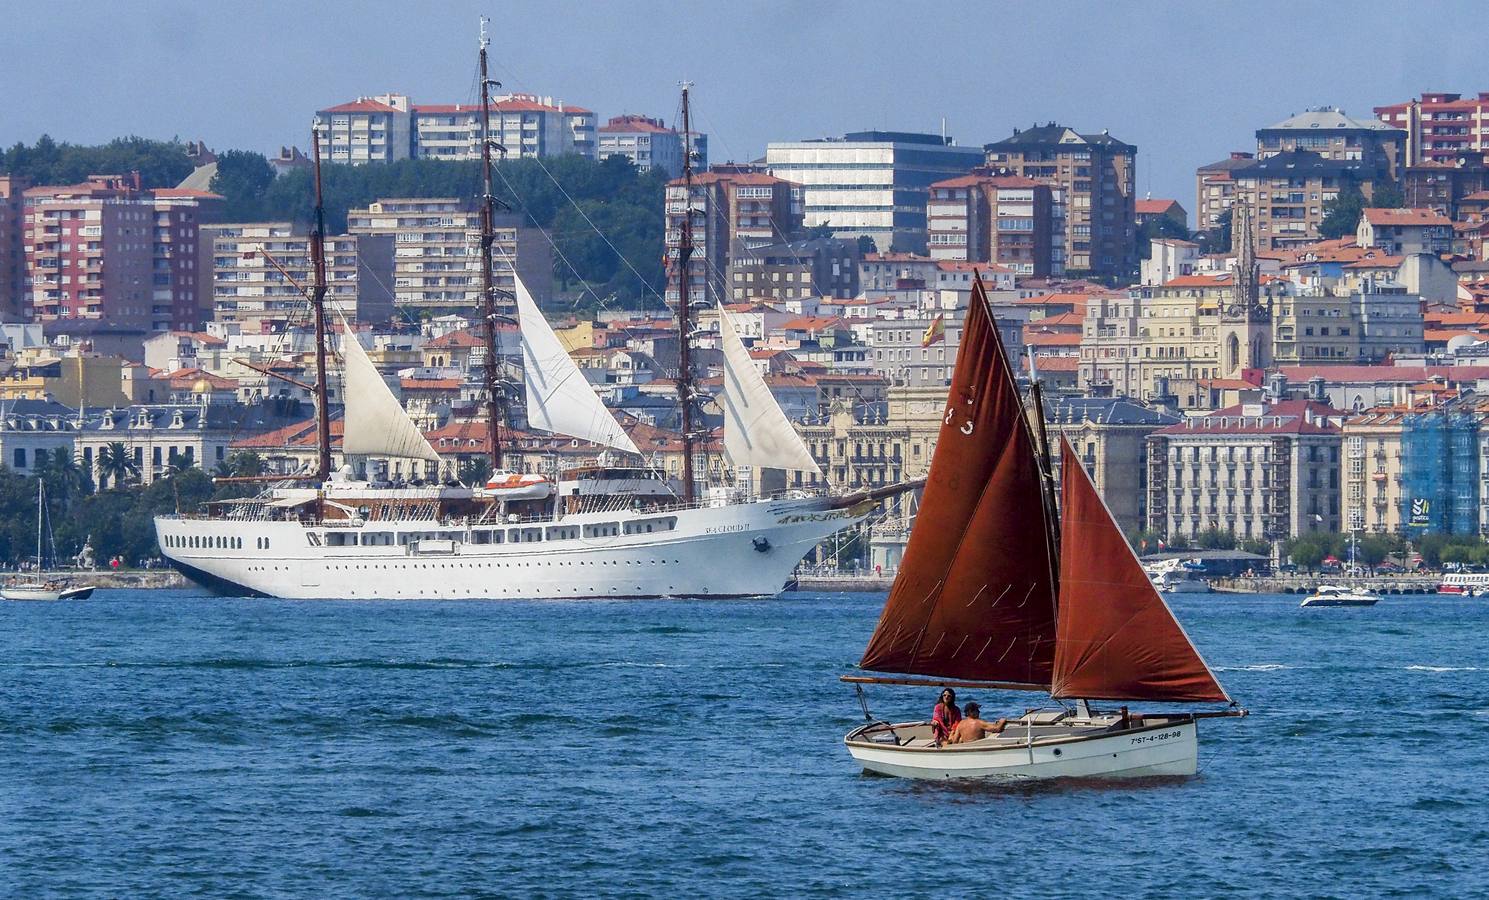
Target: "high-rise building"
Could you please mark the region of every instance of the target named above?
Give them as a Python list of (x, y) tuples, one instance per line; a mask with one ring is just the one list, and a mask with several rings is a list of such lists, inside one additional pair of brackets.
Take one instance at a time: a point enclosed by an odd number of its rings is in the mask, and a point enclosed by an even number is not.
[[(365, 208), (349, 210), (346, 229), (352, 235), (381, 235), (393, 238), (393, 286), (395, 310), (401, 315), (469, 313), (480, 301), (480, 212), (474, 203), (456, 198), (383, 198)], [(539, 231), (523, 226), (520, 215), (498, 215), (493, 246), (493, 283), (498, 292), (497, 305), (509, 307), (515, 270), (536, 300), (541, 303), (549, 297), (552, 280), (551, 247)]]
[(323, 158), (332, 163), (359, 164), (374, 162), (391, 162), (409, 158), (411, 154), (411, 118), (409, 97), (399, 94), (386, 94), (373, 97), (365, 97), (317, 111), (314, 118), (314, 129), (321, 135)]
[(1403, 103), (1375, 108), (1374, 113), (1387, 126), (1405, 132), (1404, 163), (1409, 166), (1425, 163), (1454, 163), (1465, 154), (1473, 154), (1482, 159), (1489, 151), (1489, 92), (1479, 92), (1474, 98), (1465, 98), (1461, 93), (1422, 93), (1420, 98)]
[(1137, 274), (1135, 209), (1136, 193), (1135, 175), (1137, 147), (1114, 138), (1107, 132), (1084, 135), (1060, 125), (1054, 123), (1016, 132), (1008, 138), (985, 146), (987, 166), (1038, 181), (1063, 191), (1066, 207), (1065, 263), (1067, 272), (1123, 278)]
[(1291, 116), (1281, 122), (1256, 130), (1258, 160), (1292, 152), (1307, 151), (1327, 160), (1358, 163), (1357, 167), (1371, 170), (1381, 177), (1394, 179), (1400, 166), (1405, 133), (1379, 120), (1352, 118), (1336, 107), (1319, 107)]
[(1350, 186), (1356, 187), (1368, 198), (1373, 195), (1375, 185), (1388, 176), (1362, 159), (1327, 158), (1313, 151), (1300, 149), (1278, 152), (1231, 171), (1236, 203), (1244, 203), (1249, 211), (1258, 251), (1289, 249), (1318, 241), (1326, 204)]
[(23, 235), (23, 192), (29, 184), (23, 179), (12, 176), (0, 176), (0, 321), (15, 322), (22, 320), (25, 307), (25, 256)]
[[(732, 255), (738, 250), (765, 246), (793, 239), (801, 227), (802, 217), (798, 186), (750, 166), (720, 165), (694, 177), (691, 198), (681, 178), (667, 184), (665, 199), (667, 258), (676, 259), (685, 212), (691, 219), (694, 252), (690, 266), (690, 299), (700, 303), (726, 302), (729, 296), (726, 281)], [(667, 302), (674, 305), (679, 298), (676, 286), (669, 282), (666, 293)]]
[(805, 299), (810, 297), (851, 298), (858, 292), (859, 249), (855, 241), (821, 238), (811, 240), (791, 241), (752, 248), (739, 247), (731, 256), (728, 278), (732, 301)]
[(1199, 167), (1196, 172), (1197, 184), (1197, 229), (1207, 230), (1219, 226), (1222, 214), (1231, 209), (1234, 202), (1235, 184), (1232, 172), (1250, 166), (1255, 158), (1253, 152), (1232, 152), (1227, 159)]
[[(597, 156), (602, 160), (616, 155), (629, 159), (641, 172), (657, 168), (673, 178), (681, 175), (683, 164), (682, 137), (680, 132), (666, 126), (662, 120), (644, 116), (628, 114), (612, 118), (597, 130)], [(707, 168), (707, 135), (696, 131), (691, 136), (694, 168), (699, 169)]]
[[(575, 154), (595, 158), (595, 113), (550, 97), (527, 94), (511, 94), (493, 98), (491, 106), (490, 137), (505, 150), (505, 158), (535, 158)], [(449, 105), (417, 104), (412, 106), (412, 153), (417, 159), (478, 160), (481, 156), (482, 109), (479, 104)]]
[[(212, 243), (214, 318), (215, 322), (236, 324), (244, 333), (275, 333), (304, 322), (307, 305), (303, 292), (314, 281), (309, 238), (305, 229), (284, 221), (280, 223), (228, 223), (204, 226), (203, 239)], [(349, 320), (385, 325), (393, 314), (393, 237), (389, 235), (343, 235), (327, 237), (323, 245), (326, 260), (327, 306), (335, 323), (338, 314)]]
[(80, 185), (33, 187), (24, 192), (23, 237), (26, 259), (27, 314), (35, 321), (48, 323), (49, 330), (94, 340), (96, 346), (132, 351), (151, 331), (198, 330), (209, 315), (211, 295), (210, 247), (202, 242), (199, 227), (217, 218), (223, 198), (208, 192), (184, 189), (142, 190), (137, 177), (93, 176)]
[(997, 175), (981, 169), (969, 174), (931, 184), (927, 210), (929, 255), (936, 259), (997, 263), (1023, 277), (1062, 277), (1064, 272), (1064, 208), (1060, 191), (1032, 179)]
[[(407, 95), (390, 93), (356, 100), (317, 111), (313, 124), (322, 137), (324, 158), (333, 163), (391, 162), (411, 158), (467, 161), (481, 158), (482, 109), (479, 104), (413, 104)], [(490, 138), (504, 149), (506, 158), (531, 158), (575, 154), (595, 158), (595, 116), (592, 111), (548, 97), (525, 94), (510, 94), (491, 98)]]
[(773, 142), (767, 145), (766, 164), (772, 174), (800, 185), (805, 227), (829, 226), (834, 237), (852, 239), (867, 235), (881, 251), (927, 251), (926, 207), (931, 183), (966, 173), (982, 161), (982, 153), (974, 148), (958, 147), (949, 137), (929, 134), (870, 131), (846, 134), (842, 137), (794, 142)]

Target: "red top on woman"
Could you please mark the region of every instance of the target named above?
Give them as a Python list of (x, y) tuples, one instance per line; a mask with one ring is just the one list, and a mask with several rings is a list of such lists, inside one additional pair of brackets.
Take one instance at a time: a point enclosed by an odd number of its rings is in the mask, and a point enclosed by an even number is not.
[(932, 722), (934, 739), (939, 743), (949, 739), (951, 731), (962, 718), (960, 710), (955, 704), (946, 705), (938, 702), (934, 708)]

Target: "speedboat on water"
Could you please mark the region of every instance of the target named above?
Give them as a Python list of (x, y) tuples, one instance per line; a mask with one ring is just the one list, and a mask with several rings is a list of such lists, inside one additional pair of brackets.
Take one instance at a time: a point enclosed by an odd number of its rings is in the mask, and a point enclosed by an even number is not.
[[(917, 519), (892, 589), (858, 668), (866, 673), (842, 676), (857, 687), (866, 722), (843, 738), (850, 756), (869, 772), (921, 779), (1188, 776), (1197, 772), (1199, 719), (1246, 715), (1231, 700), (1149, 579), (1069, 442), (1062, 439), (1058, 505), (1045, 435), (1038, 382), (1026, 412), (979, 280), (974, 286), (942, 426)], [(1060, 707), (1024, 712), (959, 743), (938, 743), (934, 723), (876, 721), (862, 692), (865, 683), (1047, 692)], [(1222, 710), (1149, 713), (1129, 711), (1129, 702), (1228, 704)], [(1099, 711), (1095, 701), (1115, 701), (1124, 705)], [(1026, 516), (1010, 517), (1009, 509), (1028, 511)]]
[(1350, 606), (1373, 606), (1381, 600), (1381, 596), (1364, 588), (1352, 588), (1336, 585), (1321, 585), (1310, 595), (1303, 600), (1299, 607)]

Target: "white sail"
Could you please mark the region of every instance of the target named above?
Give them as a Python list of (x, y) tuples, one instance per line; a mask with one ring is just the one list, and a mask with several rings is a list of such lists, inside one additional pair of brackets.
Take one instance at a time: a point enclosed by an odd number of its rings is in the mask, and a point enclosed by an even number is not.
[(731, 465), (799, 470), (820, 475), (820, 469), (797, 432), (782, 410), (754, 364), (733, 326), (726, 310), (719, 306), (719, 317), (724, 366), (724, 448)]
[(522, 281), (513, 272), (521, 332), (527, 416), (530, 426), (638, 454), (638, 449), (593, 389), (557, 338)]
[(407, 414), (361, 346), (356, 335), (343, 319), (342, 352), (344, 363), (343, 399), (344, 407), (342, 448), (346, 456), (360, 455), (410, 458), (439, 462), (439, 456)]

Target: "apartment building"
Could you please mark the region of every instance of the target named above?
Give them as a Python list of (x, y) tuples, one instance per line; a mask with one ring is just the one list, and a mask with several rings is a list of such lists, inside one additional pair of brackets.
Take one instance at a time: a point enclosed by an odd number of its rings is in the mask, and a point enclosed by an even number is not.
[[(682, 134), (675, 129), (667, 127), (662, 119), (631, 114), (611, 118), (597, 129), (597, 157), (602, 160), (616, 155), (630, 160), (640, 171), (660, 170), (672, 179), (682, 174), (684, 160)], [(691, 135), (694, 169), (706, 169), (708, 165), (707, 134), (694, 131)]]
[(1332, 420), (1338, 411), (1312, 401), (1298, 400), (1269, 404), (1240, 404), (1154, 431), (1148, 438), (1149, 482), (1148, 528), (1168, 537), (1191, 536), (1210, 529), (1228, 532), (1241, 539), (1258, 538), (1274, 541), (1297, 537), (1312, 531), (1337, 532), (1341, 529), (1340, 482), (1340, 428)]
[(931, 184), (963, 174), (982, 162), (983, 154), (974, 148), (960, 147), (943, 135), (884, 131), (846, 133), (842, 137), (793, 142), (773, 142), (767, 145), (766, 164), (771, 174), (800, 185), (805, 227), (830, 226), (834, 237), (853, 240), (863, 236), (871, 237), (879, 251), (927, 252), (926, 208)]
[(1176, 278), (1194, 275), (1198, 271), (1201, 258), (1200, 245), (1190, 241), (1173, 238), (1156, 238), (1151, 241), (1149, 256), (1140, 262), (1140, 283), (1149, 286), (1161, 285)]
[(1278, 123), (1256, 130), (1258, 160), (1286, 153), (1307, 151), (1329, 160), (1355, 162), (1384, 178), (1394, 178), (1403, 162), (1402, 154), (1406, 137), (1405, 132), (1377, 119), (1359, 119), (1348, 116), (1342, 109), (1327, 106), (1305, 110)]
[(1473, 153), (1481, 156), (1489, 152), (1489, 92), (1481, 92), (1471, 98), (1459, 93), (1430, 92), (1408, 102), (1374, 108), (1374, 114), (1386, 125), (1404, 133), (1404, 161), (1408, 166), (1424, 162), (1452, 164), (1465, 154)]
[(137, 354), (141, 342), (149, 333), (172, 330), (198, 330), (211, 311), (211, 250), (200, 238), (198, 227), (217, 218), (223, 198), (209, 192), (180, 189), (141, 190), (137, 177), (93, 176), (79, 185), (34, 187), (23, 191), (22, 236), (26, 270), (24, 314), (32, 321), (46, 323), (48, 332), (93, 340), (97, 349)]
[[(243, 333), (277, 333), (305, 321), (308, 306), (303, 292), (313, 283), (314, 275), (307, 229), (288, 222), (271, 223), (228, 223), (203, 226), (202, 237), (212, 247), (213, 321), (235, 327)], [(392, 235), (336, 235), (325, 239), (327, 302), (334, 323), (340, 315), (353, 322), (386, 324), (393, 316), (394, 256)]]
[[(691, 219), (693, 254), (690, 266), (691, 301), (704, 304), (727, 302), (732, 295), (727, 279), (734, 253), (792, 240), (801, 228), (802, 214), (797, 185), (749, 166), (717, 166), (694, 177), (691, 198), (681, 178), (668, 183), (665, 198), (667, 259), (676, 260), (685, 215)], [(670, 280), (665, 293), (668, 304), (675, 305), (679, 299), (677, 285)]]
[(1408, 413), (1404, 410), (1391, 408), (1374, 408), (1352, 415), (1341, 426), (1344, 461), (1343, 525), (1347, 530), (1391, 534), (1402, 531), (1402, 479), (1401, 456), (1402, 424)]
[(761, 247), (738, 249), (731, 257), (728, 270), (729, 289), (733, 302), (804, 299), (811, 297), (852, 298), (858, 294), (859, 249), (856, 242), (825, 238), (777, 243)]
[(26, 276), (26, 260), (23, 236), (23, 193), (29, 185), (25, 180), (14, 176), (0, 175), (0, 321), (9, 322), (22, 321), (26, 304), (25, 280)]
[(1199, 167), (1196, 171), (1197, 188), (1196, 223), (1199, 230), (1213, 229), (1220, 225), (1222, 216), (1233, 206), (1235, 198), (1235, 181), (1232, 172), (1248, 167), (1255, 159), (1254, 153), (1237, 151), (1231, 153), (1227, 159)]
[[(591, 110), (567, 104), (552, 97), (527, 94), (509, 94), (491, 98), (490, 137), (503, 150), (496, 156), (508, 158), (537, 158), (576, 154), (594, 159), (596, 151), (596, 116)], [(481, 158), (482, 107), (478, 104), (416, 104), (411, 106), (411, 156), (422, 159), (455, 160), (477, 160)]]
[(1422, 253), (1437, 255), (1450, 252), (1454, 233), (1452, 220), (1442, 213), (1429, 208), (1386, 209), (1382, 208), (1365, 208), (1361, 216), (1356, 233), (1357, 246), (1381, 249), (1392, 255), (1402, 255)]
[[(471, 201), (453, 198), (383, 198), (365, 208), (348, 210), (347, 229), (350, 234), (388, 237), (393, 241), (393, 291), (395, 312), (402, 317), (468, 313), (480, 303), (480, 212)], [(496, 217), (492, 267), (498, 307), (510, 307), (515, 271), (539, 304), (547, 300), (552, 286), (552, 250), (545, 237), (536, 230), (523, 226), (520, 215), (500, 214)]]
[(359, 97), (353, 101), (318, 110), (314, 115), (313, 126), (321, 141), (323, 158), (332, 163), (359, 164), (396, 161), (409, 158), (412, 154), (411, 105), (407, 95), (389, 93), (372, 97)]
[(1148, 435), (1176, 424), (1181, 420), (1176, 416), (1120, 398), (1071, 397), (1058, 399), (1046, 409), (1046, 424), (1052, 440), (1062, 437), (1069, 440), (1119, 526), (1127, 533), (1147, 527)]
[(1298, 149), (1272, 153), (1230, 173), (1235, 183), (1234, 201), (1247, 204), (1259, 251), (1295, 249), (1320, 240), (1319, 227), (1324, 217), (1324, 206), (1349, 185), (1357, 186), (1367, 198), (1372, 195), (1377, 181), (1386, 176), (1371, 163), (1359, 158), (1330, 158), (1310, 150)]
[[(362, 164), (412, 159), (475, 160), (481, 157), (482, 110), (479, 104), (414, 104), (406, 94), (389, 93), (355, 100), (316, 111), (313, 127), (322, 137), (324, 158), (333, 163)], [(590, 110), (566, 104), (553, 98), (528, 94), (509, 94), (491, 99), (491, 138), (504, 149), (508, 158), (546, 157), (572, 153), (595, 158), (595, 114)]]
[(1123, 278), (1137, 273), (1135, 193), (1136, 146), (1115, 139), (1107, 132), (1084, 135), (1056, 123), (1015, 132), (1011, 137), (984, 146), (986, 165), (1060, 189), (1066, 206), (1065, 265), (1067, 272)]
[(929, 255), (934, 259), (990, 263), (1006, 267), (1021, 277), (1062, 277), (1064, 272), (1064, 206), (1061, 191), (1029, 178), (996, 175), (982, 168), (969, 174), (931, 184), (926, 212)]

